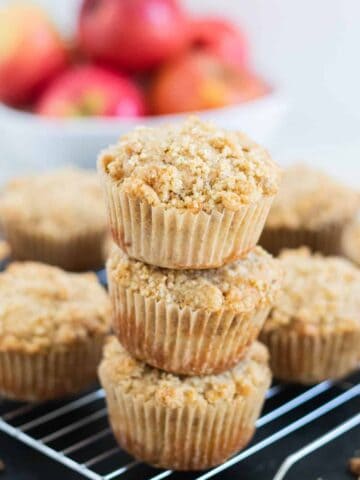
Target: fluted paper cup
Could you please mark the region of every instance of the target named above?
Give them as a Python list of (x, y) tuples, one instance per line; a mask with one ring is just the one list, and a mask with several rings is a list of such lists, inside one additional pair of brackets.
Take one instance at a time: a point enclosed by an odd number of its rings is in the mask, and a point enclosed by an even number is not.
[(236, 211), (225, 209), (221, 211), (215, 210), (211, 213), (200, 212), (196, 213), (174, 208), (165, 208), (161, 206), (152, 206), (145, 201), (131, 196), (125, 192), (102, 171), (103, 180), (110, 226), (114, 241), (131, 257), (147, 263), (167, 268), (180, 269), (201, 269), (218, 267), (242, 257), (256, 245), (261, 233), (272, 202), (273, 197), (265, 197), (257, 202), (246, 205)]
[(259, 244), (268, 251), (274, 255), (278, 255), (282, 249), (289, 248), (298, 248), (302, 246), (308, 246), (314, 252), (319, 252), (325, 255), (338, 255), (341, 253), (342, 237), (346, 224), (332, 224), (317, 230), (313, 230), (301, 228), (300, 229), (280, 228), (269, 228), (265, 227), (260, 238)]
[(8, 398), (20, 401), (42, 401), (59, 398), (76, 393), (89, 386), (96, 381), (97, 373), (97, 367), (100, 361), (105, 338), (103, 334), (76, 343), (52, 348), (47, 351), (39, 352), (14, 351), (10, 350), (0, 352), (0, 394)]
[(110, 294), (113, 305), (113, 327), (120, 342), (132, 355), (157, 368), (178, 374), (195, 375), (201, 375), (221, 372), (228, 369), (237, 363), (245, 353), (247, 348), (257, 337), (264, 323), (270, 308), (262, 306), (250, 312), (238, 313), (223, 309), (216, 312), (211, 312), (199, 309), (195, 310), (188, 307), (182, 308), (175, 304), (144, 297), (120, 286), (109, 276)]
[(69, 271), (79, 271), (99, 268), (104, 265), (104, 247), (106, 236), (106, 231), (89, 230), (85, 228), (79, 233), (61, 238), (23, 229), (13, 221), (8, 220), (4, 221), (4, 234), (11, 247), (12, 258), (19, 260), (25, 260), (38, 261), (52, 265), (55, 265)]
[(346, 376), (358, 367), (360, 362), (360, 331), (330, 332), (314, 334), (307, 334), (299, 332), (279, 329), (265, 330), (260, 334), (260, 340), (268, 347), (270, 354), (270, 364), (274, 377), (284, 381), (311, 384), (317, 383), (327, 379), (336, 379)]

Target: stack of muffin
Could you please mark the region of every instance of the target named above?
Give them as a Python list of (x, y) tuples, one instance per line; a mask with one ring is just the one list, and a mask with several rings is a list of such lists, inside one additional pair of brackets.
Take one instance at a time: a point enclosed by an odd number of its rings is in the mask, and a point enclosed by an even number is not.
[(116, 244), (107, 263), (109, 287), (114, 312), (113, 327), (116, 335), (108, 341), (99, 371), (101, 383), (105, 389), (112, 428), (121, 446), (138, 458), (156, 466), (182, 470), (206, 468), (219, 463), (249, 442), (271, 379), (266, 349), (256, 339), (278, 292), (281, 274), (277, 261), (256, 245), (279, 183), (279, 171), (265, 150), (242, 134), (220, 130), (191, 118), (182, 126), (161, 128), (140, 128), (123, 137), (118, 144), (105, 150), (100, 156), (98, 165), (105, 189), (111, 231)]

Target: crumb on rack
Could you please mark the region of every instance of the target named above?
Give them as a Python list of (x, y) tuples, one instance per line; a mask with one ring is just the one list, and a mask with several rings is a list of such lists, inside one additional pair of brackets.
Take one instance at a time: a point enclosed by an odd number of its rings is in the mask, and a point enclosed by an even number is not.
[(349, 469), (351, 473), (355, 476), (356, 476), (360, 477), (360, 456), (358, 457), (356, 457), (350, 458), (349, 463)]

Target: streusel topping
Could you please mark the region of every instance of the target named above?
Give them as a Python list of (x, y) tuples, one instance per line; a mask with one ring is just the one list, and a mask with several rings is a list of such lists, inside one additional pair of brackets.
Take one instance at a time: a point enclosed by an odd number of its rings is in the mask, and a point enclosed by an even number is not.
[(26, 262), (22, 263), (12, 263), (0, 276), (0, 350), (24, 350), (30, 352), (36, 352), (55, 344), (64, 345), (98, 334), (104, 334), (110, 329), (110, 306), (108, 297), (106, 292), (98, 282), (95, 274), (90, 273), (82, 274), (67, 273), (58, 268), (35, 262)]
[(267, 221), (266, 226), (270, 228), (300, 228), (315, 229), (333, 223), (347, 221), (352, 218), (358, 207), (360, 198), (359, 194), (339, 183), (324, 173), (303, 164), (297, 164), (285, 170), (278, 195), (274, 199)]
[(209, 124), (192, 117), (180, 126), (165, 126), (154, 128), (139, 128), (121, 138), (118, 144), (109, 148), (102, 153), (99, 160), (100, 170), (104, 170), (121, 188), (125, 192), (146, 201), (151, 205), (188, 209), (195, 212), (202, 210), (208, 212), (216, 208), (221, 209), (225, 208), (236, 211), (244, 205), (257, 201), (263, 196), (272, 196), (277, 193), (279, 181), (279, 169), (273, 162), (266, 150), (251, 140), (243, 133), (226, 131)]
[(275, 328), (289, 328), (310, 334), (320, 331), (338, 330), (343, 331), (356, 329), (360, 331), (360, 271), (348, 261), (339, 257), (324, 257), (319, 254), (312, 255), (306, 247), (294, 250), (285, 250), (279, 257), (284, 273), (284, 279), (282, 288), (265, 326), (267, 330)]
[(99, 369), (100, 377), (103, 384), (110, 382), (114, 388), (119, 388), (126, 393), (141, 398), (143, 402), (152, 401), (174, 408), (189, 404), (201, 405), (210, 404), (216, 404), (220, 402), (230, 402), (238, 398), (250, 395), (255, 389), (268, 387), (271, 380), (271, 375), (268, 365), (268, 353), (264, 345), (256, 342), (250, 347), (245, 356), (235, 367), (221, 374), (198, 377), (194, 376), (178, 376), (153, 368), (131, 356), (113, 336), (105, 346), (103, 359)]
[(16, 222), (18, 227), (31, 228), (32, 232), (53, 236), (57, 238), (79, 233), (87, 230), (106, 231), (106, 214), (101, 186), (96, 173), (89, 171), (72, 168), (68, 168), (49, 173), (23, 177), (15, 179), (9, 182), (0, 196), (0, 212), (5, 220)]
[(180, 307), (200, 308), (212, 311), (227, 309), (238, 312), (250, 311), (259, 306), (267, 306), (273, 304), (281, 284), (281, 272), (278, 261), (260, 247), (256, 247), (242, 259), (217, 269), (200, 270), (178, 270), (166, 269), (150, 265), (131, 259), (118, 248), (114, 248), (107, 264), (107, 268), (110, 281), (122, 287), (146, 297), (151, 297), (158, 301), (162, 300), (168, 303), (175, 303)]
[(351, 260), (356, 263), (360, 266), (360, 221), (355, 221), (346, 228), (344, 233), (343, 240), (343, 253)]

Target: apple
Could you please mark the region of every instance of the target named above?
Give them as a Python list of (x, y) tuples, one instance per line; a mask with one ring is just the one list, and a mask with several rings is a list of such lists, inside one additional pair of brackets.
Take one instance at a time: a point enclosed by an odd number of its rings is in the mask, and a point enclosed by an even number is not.
[(247, 67), (248, 63), (248, 47), (247, 40), (243, 32), (236, 26), (230, 22), (224, 19), (207, 17), (196, 18), (191, 21), (191, 43), (192, 47), (216, 56), (223, 61), (233, 66), (237, 66), (242, 69)]
[(11, 105), (19, 105), (30, 101), (51, 78), (65, 67), (67, 60), (66, 48), (58, 33), (43, 10), (33, 5), (16, 3), (0, 8), (0, 100)]
[(85, 52), (92, 58), (129, 71), (145, 71), (157, 66), (165, 60), (177, 55), (188, 46), (188, 20), (180, 6), (177, 0), (84, 0), (80, 12), (78, 27), (79, 42)]
[(35, 112), (42, 115), (58, 117), (116, 116), (127, 117), (136, 117), (145, 114), (145, 103), (142, 93), (134, 82), (123, 75), (102, 67), (90, 65), (74, 66), (60, 75), (50, 84), (38, 101), (35, 107)]
[(241, 70), (221, 61), (217, 57), (201, 52), (190, 52), (177, 60), (163, 66), (155, 77), (149, 93), (152, 112), (156, 114), (176, 113), (180, 112), (193, 111), (222, 107), (228, 105), (240, 103), (254, 99), (267, 93), (269, 89), (265, 82), (254, 74), (246, 70)]

